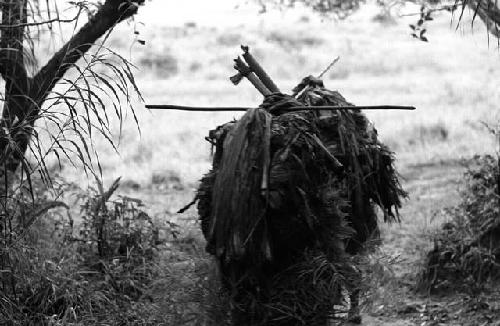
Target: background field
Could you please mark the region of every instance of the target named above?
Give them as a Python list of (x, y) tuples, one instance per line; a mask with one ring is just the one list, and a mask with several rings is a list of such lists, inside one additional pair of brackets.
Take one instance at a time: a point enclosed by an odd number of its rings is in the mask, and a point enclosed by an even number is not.
[[(207, 106), (226, 105), (257, 106), (261, 100), (260, 94), (245, 82), (236, 88), (227, 79), (233, 74), (232, 61), (240, 52), (239, 44), (247, 44), (283, 90), (288, 91), (305, 76), (319, 74), (337, 55), (342, 58), (326, 76), (325, 82), (328, 87), (339, 90), (348, 100), (358, 105), (381, 104), (414, 105), (418, 110), (414, 112), (368, 112), (382, 138), (395, 151), (401, 164), (430, 163), (493, 150), (491, 139), (485, 133), (480, 121), (495, 121), (499, 114), (498, 103), (500, 99), (498, 65), (499, 51), (494, 39), (488, 45), (487, 34), (479, 21), (473, 31), (467, 18), (457, 31), (449, 15), (438, 16), (429, 27), (429, 44), (410, 38), (408, 23), (417, 20), (417, 16), (401, 18), (394, 21), (376, 21), (377, 8), (371, 5), (345, 21), (336, 22), (313, 15), (306, 11), (259, 13), (256, 7), (233, 8), (230, 1), (223, 1), (212, 8), (195, 1), (185, 4), (191, 11), (153, 0), (144, 7), (136, 19), (136, 27), (145, 46), (134, 42), (133, 26), (120, 26), (108, 43), (137, 65), (137, 82), (146, 103), (163, 103)], [(119, 176), (147, 186), (155, 173), (179, 176), (183, 184), (193, 186), (209, 165), (209, 147), (204, 138), (208, 130), (238, 115), (232, 114), (167, 112), (163, 111), (148, 112), (140, 101), (136, 105), (142, 131), (140, 136), (131, 123), (124, 129), (118, 156), (107, 146), (98, 145), (106, 177), (110, 179)]]

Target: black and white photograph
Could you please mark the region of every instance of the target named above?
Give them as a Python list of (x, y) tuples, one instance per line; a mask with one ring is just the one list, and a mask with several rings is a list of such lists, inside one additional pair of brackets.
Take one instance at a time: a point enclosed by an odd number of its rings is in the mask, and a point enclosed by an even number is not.
[(0, 326), (500, 326), (500, 4), (493, 0), (0, 0)]

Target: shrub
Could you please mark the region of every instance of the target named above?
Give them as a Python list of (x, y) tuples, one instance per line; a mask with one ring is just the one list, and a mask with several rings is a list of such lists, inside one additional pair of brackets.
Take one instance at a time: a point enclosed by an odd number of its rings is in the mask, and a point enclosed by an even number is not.
[(39, 214), (30, 233), (38, 235), (20, 237), (14, 242), (7, 243), (5, 235), (3, 239), (0, 260), (2, 264), (0, 275), (0, 325), (84, 325), (100, 323), (135, 325), (158, 325), (163, 319), (160, 313), (154, 313), (155, 306), (148, 303), (148, 286), (163, 272), (156, 264), (156, 252), (166, 240), (158, 238), (160, 231), (169, 233), (173, 238), (177, 233), (177, 225), (170, 223), (160, 228), (146, 212), (141, 200), (115, 195), (120, 180), (116, 180), (108, 190), (104, 190), (102, 184), (98, 182), (98, 187), (84, 193), (76, 186), (66, 185), (65, 190), (77, 193), (77, 203), (81, 203), (81, 215), (77, 224), (69, 213), (65, 214), (61, 211), (44, 212), (43, 220)]
[[(457, 284), (462, 284), (465, 289), (478, 289), (491, 280), (500, 277), (500, 152), (495, 156), (491, 155), (475, 156), (466, 164), (467, 170), (465, 174), (465, 189), (461, 192), (462, 202), (456, 207), (447, 209), (444, 213), (452, 218), (434, 236), (434, 249), (428, 253), (425, 267), (420, 283), (420, 287), (427, 290), (447, 289), (449, 285), (455, 289)], [(498, 132), (493, 133), (498, 137)]]
[(79, 247), (80, 251), (86, 251), (84, 255), (90, 257), (96, 255), (101, 259), (127, 259), (139, 256), (151, 259), (156, 246), (161, 243), (159, 239), (159, 227), (154, 224), (152, 218), (142, 209), (143, 205), (141, 200), (124, 196), (119, 196), (115, 199), (111, 199), (119, 186), (120, 179), (116, 179), (108, 190), (104, 190), (102, 183), (98, 182), (98, 189), (89, 188), (89, 193), (80, 195), (79, 198), (83, 200), (82, 208), (82, 222), (78, 229), (78, 236), (72, 239), (81, 242)]

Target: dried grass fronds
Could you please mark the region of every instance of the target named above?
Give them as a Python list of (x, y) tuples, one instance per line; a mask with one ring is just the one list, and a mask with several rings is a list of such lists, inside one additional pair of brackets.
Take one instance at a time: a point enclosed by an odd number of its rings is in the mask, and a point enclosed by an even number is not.
[(223, 145), (223, 153), (212, 190), (212, 197), (213, 209), (209, 233), (209, 241), (214, 245), (217, 258), (223, 256), (225, 260), (238, 259), (250, 253), (256, 264), (271, 259), (270, 241), (264, 218), (265, 212), (265, 201), (260, 197), (263, 178), (267, 178), (265, 171), (267, 170), (266, 163), (269, 159), (269, 144), (271, 116), (265, 111), (258, 109), (252, 109), (244, 115), (227, 135)]

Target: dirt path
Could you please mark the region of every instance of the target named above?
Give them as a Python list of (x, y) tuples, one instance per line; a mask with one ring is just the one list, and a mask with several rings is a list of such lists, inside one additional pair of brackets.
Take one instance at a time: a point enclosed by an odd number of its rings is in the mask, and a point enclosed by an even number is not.
[(376, 326), (380, 325), (393, 326), (417, 325), (421, 326), (442, 325), (465, 325), (470, 326), (481, 325), (500, 325), (500, 288), (492, 289), (490, 293), (471, 295), (455, 293), (442, 296), (418, 295), (414, 290), (418, 275), (422, 265), (423, 254), (431, 248), (432, 244), (427, 235), (443, 223), (444, 218), (437, 213), (446, 207), (456, 205), (459, 200), (458, 190), (464, 170), (458, 162), (444, 162), (436, 164), (407, 166), (401, 169), (405, 189), (410, 193), (410, 198), (403, 208), (402, 213), (403, 222), (399, 225), (384, 226), (382, 230), (384, 241), (381, 251), (390, 257), (398, 257), (392, 268), (394, 273), (392, 278), (386, 282), (377, 290), (371, 306), (365, 308), (363, 319), (363, 325)]

